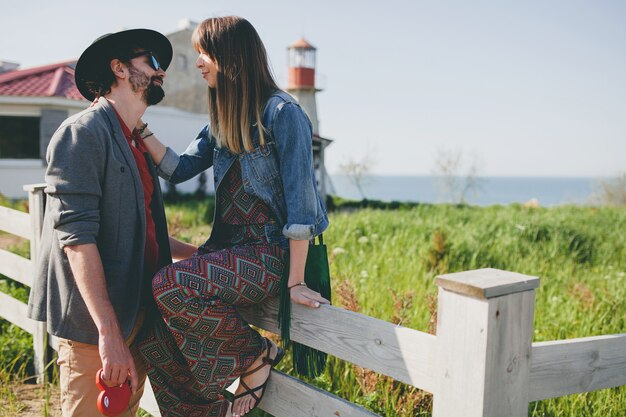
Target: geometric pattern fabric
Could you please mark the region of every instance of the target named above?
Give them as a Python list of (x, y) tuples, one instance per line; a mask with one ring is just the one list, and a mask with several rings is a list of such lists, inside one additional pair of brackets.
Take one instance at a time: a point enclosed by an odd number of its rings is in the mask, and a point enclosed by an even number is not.
[[(154, 276), (152, 283), (153, 295), (161, 315), (160, 320), (155, 320), (149, 335), (139, 345), (162, 415), (174, 417), (222, 417), (226, 412), (228, 403), (220, 393), (228, 386), (258, 358), (266, 348), (262, 337), (246, 323), (237, 312), (236, 307), (260, 303), (278, 294), (286, 266), (286, 254), (279, 245), (268, 243), (265, 237), (263, 223), (272, 219), (270, 209), (257, 198), (244, 192), (241, 177), (241, 169), (238, 163), (232, 165), (218, 192), (218, 217), (213, 227), (225, 226), (230, 232), (217, 234), (217, 240), (205, 245), (192, 257), (165, 267)], [(221, 219), (227, 219), (231, 224), (226, 226)], [(226, 192), (230, 198), (221, 198)]]

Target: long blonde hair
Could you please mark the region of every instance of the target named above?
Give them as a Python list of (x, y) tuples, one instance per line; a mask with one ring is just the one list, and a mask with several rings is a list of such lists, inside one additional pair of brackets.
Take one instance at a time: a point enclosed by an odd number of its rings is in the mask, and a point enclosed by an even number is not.
[(217, 82), (215, 88), (209, 88), (208, 100), (212, 134), (216, 137), (219, 146), (224, 146), (234, 153), (249, 152), (254, 148), (251, 135), (253, 123), (258, 128), (260, 145), (265, 145), (264, 127), (262, 123), (263, 106), (269, 97), (278, 87), (271, 73), (265, 48), (257, 32), (247, 20), (236, 16), (208, 18), (195, 27), (191, 42), (198, 52), (205, 52), (218, 66)]

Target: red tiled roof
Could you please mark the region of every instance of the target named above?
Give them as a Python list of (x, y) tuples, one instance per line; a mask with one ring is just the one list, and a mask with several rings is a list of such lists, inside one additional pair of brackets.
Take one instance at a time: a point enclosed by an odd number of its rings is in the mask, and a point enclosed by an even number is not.
[(301, 38), (294, 42), (291, 46), (290, 44), (289, 48), (302, 49), (310, 49), (315, 50), (316, 48), (303, 38)]
[(77, 61), (68, 61), (59, 63), (43, 66), (20, 70), (15, 70), (0, 74), (0, 95), (9, 96), (54, 97), (59, 97), (76, 100), (85, 100), (76, 87), (74, 80), (74, 66)]

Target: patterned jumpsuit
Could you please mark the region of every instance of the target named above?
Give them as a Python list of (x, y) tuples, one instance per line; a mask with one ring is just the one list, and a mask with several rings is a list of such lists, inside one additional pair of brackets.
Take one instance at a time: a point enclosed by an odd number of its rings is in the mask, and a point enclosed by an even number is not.
[(281, 279), (286, 268), (286, 252), (277, 244), (267, 242), (264, 225), (274, 221), (270, 208), (262, 201), (244, 190), (240, 164), (237, 158), (230, 168), (217, 191), (218, 214), (211, 237), (192, 257), (163, 268), (153, 279), (153, 296), (163, 319), (154, 321), (151, 335), (141, 343), (140, 349), (147, 363), (150, 380), (163, 415), (177, 417), (224, 416), (228, 405), (220, 393), (249, 367), (266, 348), (263, 338), (241, 318), (235, 307), (259, 303), (279, 293)]

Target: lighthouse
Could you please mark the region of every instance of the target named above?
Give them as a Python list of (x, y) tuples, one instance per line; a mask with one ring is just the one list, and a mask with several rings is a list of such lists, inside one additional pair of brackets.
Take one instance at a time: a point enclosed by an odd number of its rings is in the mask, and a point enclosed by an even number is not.
[(303, 38), (301, 38), (288, 47), (288, 82), (287, 91), (296, 98), (308, 115), (312, 122), (314, 134), (319, 134), (319, 123), (317, 117), (316, 92), (322, 90), (316, 88), (315, 83), (316, 48)]
[(288, 54), (288, 84), (286, 89), (298, 102), (307, 114), (312, 124), (313, 136), (313, 153), (316, 176), (320, 193), (325, 199), (327, 190), (326, 184), (329, 183), (329, 178), (324, 165), (324, 152), (326, 147), (332, 143), (331, 139), (323, 138), (319, 133), (319, 123), (317, 115), (316, 93), (323, 90), (316, 87), (315, 83), (316, 55), (316, 48), (303, 38), (301, 38), (287, 48)]

